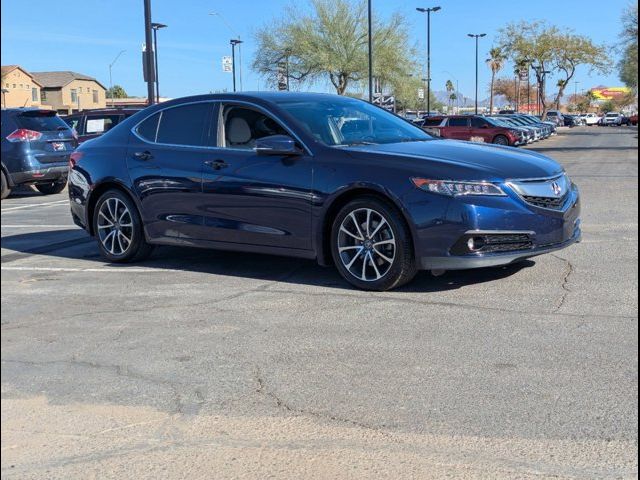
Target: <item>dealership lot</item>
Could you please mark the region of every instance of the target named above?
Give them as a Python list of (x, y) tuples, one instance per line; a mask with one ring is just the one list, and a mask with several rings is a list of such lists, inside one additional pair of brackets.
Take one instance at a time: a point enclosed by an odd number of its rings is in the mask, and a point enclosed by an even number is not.
[(99, 256), (96, 244), (71, 222), (65, 193), (44, 197), (35, 192), (21, 192), (2, 202), (2, 472), (3, 478), (160, 478), (166, 476), (211, 479), (211, 472), (234, 478), (416, 477), (443, 476), (478, 478), (633, 478), (637, 476), (637, 337), (638, 183), (637, 128), (577, 127), (530, 147), (561, 161), (583, 194), (583, 243), (514, 267), (448, 273), (436, 279), (424, 271), (407, 287), (387, 294), (355, 291), (332, 269), (297, 259), (162, 247), (147, 262), (125, 266), (107, 265)]

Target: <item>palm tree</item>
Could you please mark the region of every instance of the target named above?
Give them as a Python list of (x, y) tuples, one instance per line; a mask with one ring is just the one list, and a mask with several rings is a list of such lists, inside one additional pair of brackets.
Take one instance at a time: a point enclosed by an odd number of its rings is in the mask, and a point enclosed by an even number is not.
[(502, 68), (506, 59), (504, 54), (500, 48), (494, 46), (489, 53), (489, 57), (486, 62), (492, 73), (491, 77), (490, 94), (490, 113), (494, 112), (493, 111), (493, 105), (494, 97), (493, 93), (495, 76)]
[(445, 86), (446, 90), (449, 95), (448, 96), (448, 108), (447, 113), (450, 113), (452, 108), (451, 95), (451, 94), (454, 90), (454, 86), (451, 80), (447, 80)]
[(451, 93), (448, 98), (453, 108), (453, 105), (457, 99), (457, 97), (456, 93)]

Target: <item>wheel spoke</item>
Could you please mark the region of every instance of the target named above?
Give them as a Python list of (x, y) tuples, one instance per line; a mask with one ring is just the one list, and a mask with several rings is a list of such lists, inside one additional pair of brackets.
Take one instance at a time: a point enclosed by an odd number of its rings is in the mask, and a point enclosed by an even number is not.
[(366, 272), (367, 258), (369, 257), (370, 253), (368, 252), (366, 253), (363, 259), (362, 266), (362, 274), (361, 279), (366, 281)]
[[(106, 236), (103, 240), (102, 242), (104, 246), (110, 253), (114, 254), (113, 247), (113, 239), (115, 236), (115, 230), (111, 230)], [(111, 245), (111, 249), (108, 245), (110, 239), (112, 239)]]
[(118, 233), (119, 238), (124, 238), (124, 239), (127, 243), (127, 249), (128, 247), (128, 246), (131, 242), (131, 240), (125, 235), (120, 230)]
[(357, 240), (363, 240), (363, 238), (357, 236), (351, 232), (347, 230), (344, 226), (340, 226), (340, 231), (348, 235)]
[(372, 210), (368, 209), (367, 210), (366, 222), (365, 226), (366, 234), (368, 237), (370, 234), (370, 224), (371, 214)]
[(119, 230), (116, 236), (115, 236), (117, 240), (120, 251), (119, 253), (122, 254), (124, 251), (125, 250), (122, 244), (120, 231), (119, 233)]
[(373, 251), (380, 257), (387, 262), (391, 264), (392, 262), (393, 264), (393, 259), (388, 257), (382, 253), (374, 247)]
[(373, 245), (375, 247), (377, 246), (390, 244), (395, 245), (395, 240), (391, 239), (387, 239), (387, 240), (380, 241), (378, 242), (374, 242)]
[(349, 215), (357, 230), (359, 237), (356, 237), (360, 240), (364, 240), (364, 235), (363, 235), (359, 225), (355, 216), (353, 212), (352, 211)]
[(355, 245), (351, 246), (339, 247), (339, 252), (342, 253), (343, 251), (357, 249), (362, 249), (363, 247), (359, 245)]
[(370, 237), (372, 237), (373, 238), (383, 226), (387, 224), (386, 219), (385, 221), (384, 217), (381, 217), (381, 219), (380, 223), (376, 226), (375, 230), (371, 233)]
[(102, 210), (100, 210), (99, 215), (105, 219), (109, 224), (105, 226), (113, 226), (113, 222), (106, 216)]
[(371, 252), (368, 253), (368, 254), (372, 267), (373, 267), (376, 274), (376, 280), (380, 278), (381, 278), (382, 275), (380, 273), (376, 265), (375, 261)]
[(361, 246), (359, 251), (358, 251), (347, 265), (345, 265), (347, 269), (350, 269), (351, 267), (362, 253), (363, 249)]

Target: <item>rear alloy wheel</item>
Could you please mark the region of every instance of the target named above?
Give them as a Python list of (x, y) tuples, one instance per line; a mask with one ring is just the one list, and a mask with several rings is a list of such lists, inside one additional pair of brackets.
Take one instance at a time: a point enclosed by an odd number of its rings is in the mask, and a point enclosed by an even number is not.
[(37, 190), (46, 195), (56, 194), (62, 192), (66, 186), (67, 182), (66, 177), (65, 179), (53, 182), (47, 183), (36, 184), (35, 186)]
[(152, 250), (152, 246), (145, 242), (141, 220), (136, 207), (128, 197), (119, 191), (111, 190), (101, 196), (96, 205), (94, 213), (94, 231), (97, 238), (102, 255), (111, 262), (127, 262), (141, 260), (149, 255)]
[(332, 253), (336, 266), (344, 278), (358, 288), (369, 290), (383, 291), (395, 288), (411, 280), (417, 272), (410, 234), (405, 221), (395, 209), (375, 197), (364, 197), (349, 203), (339, 212), (334, 221), (332, 231)]
[(1, 171), (1, 196), (0, 198), (3, 200), (8, 197), (11, 192), (9, 188), (7, 179), (4, 171)]
[(507, 146), (509, 145), (509, 141), (507, 137), (503, 135), (499, 135), (494, 138), (492, 143), (498, 145), (503, 145)]

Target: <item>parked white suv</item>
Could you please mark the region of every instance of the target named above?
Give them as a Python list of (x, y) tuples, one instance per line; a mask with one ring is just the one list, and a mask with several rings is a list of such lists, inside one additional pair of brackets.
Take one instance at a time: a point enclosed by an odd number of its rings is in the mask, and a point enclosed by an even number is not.
[(602, 124), (605, 126), (619, 126), (622, 124), (623, 120), (623, 116), (621, 113), (617, 112), (607, 112), (603, 118)]

